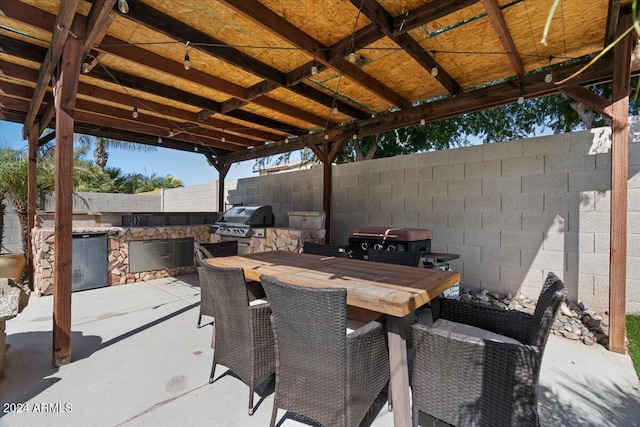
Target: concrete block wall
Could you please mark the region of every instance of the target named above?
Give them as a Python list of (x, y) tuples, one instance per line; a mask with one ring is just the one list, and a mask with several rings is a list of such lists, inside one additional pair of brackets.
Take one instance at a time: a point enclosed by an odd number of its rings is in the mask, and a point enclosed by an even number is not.
[[(537, 297), (545, 277), (552, 270), (568, 285), (571, 300), (582, 301), (595, 308), (606, 309), (608, 305), (610, 162), (610, 128), (484, 145), (335, 166), (333, 176), (332, 242), (344, 244), (348, 242), (348, 229), (358, 226), (426, 227), (432, 229), (432, 251), (460, 254), (460, 258), (450, 264), (453, 269), (462, 272), (462, 286)], [(630, 144), (629, 196), (628, 308), (630, 312), (640, 311), (640, 227), (640, 169), (640, 126), (633, 122)]]
[[(162, 202), (162, 212), (218, 212), (218, 181), (213, 181), (205, 184), (171, 189), (161, 190)], [(226, 200), (229, 196), (229, 192), (235, 190), (237, 186), (237, 181), (225, 181), (225, 188)]]
[[(146, 194), (125, 194), (79, 192), (74, 195), (73, 206), (73, 212), (137, 212), (141, 213), (146, 212), (162, 212), (162, 198), (160, 193)], [(53, 197), (47, 197), (44, 206), (44, 210), (51, 211), (55, 210), (55, 201)]]
[(288, 227), (288, 217), (287, 212), (296, 211), (322, 211), (323, 187), (323, 181), (322, 168), (314, 168), (306, 170), (255, 177), (238, 180), (236, 187), (228, 191), (227, 203), (232, 204), (257, 205), (272, 205), (275, 217), (275, 225), (281, 227)]
[(20, 225), (18, 217), (15, 213), (11, 204), (7, 202), (5, 202), (7, 206), (4, 219), (4, 232), (2, 242), (2, 246), (0, 249), (0, 253), (22, 252), (22, 247), (20, 231)]

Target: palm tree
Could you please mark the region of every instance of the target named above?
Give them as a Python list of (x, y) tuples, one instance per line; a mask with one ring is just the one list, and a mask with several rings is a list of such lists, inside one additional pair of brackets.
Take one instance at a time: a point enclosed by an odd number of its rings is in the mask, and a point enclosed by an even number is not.
[(94, 148), (93, 152), (96, 166), (97, 165), (103, 173), (107, 164), (109, 155), (108, 150), (112, 148), (120, 149), (128, 151), (151, 152), (156, 151), (156, 147), (135, 143), (124, 141), (101, 137), (94, 137), (85, 135), (81, 135), (78, 139), (80, 145), (84, 145), (89, 147), (93, 146)]

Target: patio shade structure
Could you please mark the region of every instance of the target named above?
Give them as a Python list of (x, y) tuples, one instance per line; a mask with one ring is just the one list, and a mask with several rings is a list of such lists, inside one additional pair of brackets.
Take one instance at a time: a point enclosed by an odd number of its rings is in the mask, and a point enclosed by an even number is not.
[[(631, 0), (562, 0), (553, 14), (545, 44), (540, 43), (553, 0), (321, 0), (302, 2), (291, 0), (183, 0), (179, 1), (125, 0), (2, 0), (0, 7), (0, 119), (24, 124), (23, 136), (29, 139), (30, 165), (35, 165), (35, 148), (55, 136), (57, 145), (54, 288), (54, 364), (70, 362), (72, 171), (71, 167), (73, 132), (202, 153), (220, 173), (220, 196), (224, 194), (223, 180), (232, 163), (309, 147), (324, 164), (324, 207), (330, 227), (331, 164), (348, 140), (510, 103), (561, 92), (610, 118), (613, 122), (610, 293), (610, 349), (624, 352), (624, 330), (626, 267), (626, 206), (629, 79), (640, 71), (640, 62), (635, 55), (635, 33), (630, 31), (614, 49), (578, 75), (566, 80), (631, 26)], [(592, 84), (613, 81), (614, 100), (604, 99), (587, 88)], [(35, 184), (30, 192), (31, 221), (35, 210)], [(30, 183), (35, 183), (34, 168), (30, 168)], [(47, 128), (55, 129), (53, 134), (41, 136)]]

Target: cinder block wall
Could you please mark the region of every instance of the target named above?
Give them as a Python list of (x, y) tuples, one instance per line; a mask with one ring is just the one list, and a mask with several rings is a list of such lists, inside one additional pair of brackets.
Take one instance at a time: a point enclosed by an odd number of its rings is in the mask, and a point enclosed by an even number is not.
[[(104, 193), (79, 192), (74, 195), (73, 204), (73, 211), (76, 212), (145, 212), (161, 212), (162, 200), (160, 193), (155, 194), (126, 194)], [(54, 197), (47, 197), (44, 206), (44, 210), (51, 211), (55, 210)]]
[[(162, 196), (162, 211), (167, 212), (218, 212), (218, 181), (213, 181), (206, 184), (170, 189), (161, 190)], [(227, 200), (230, 193), (237, 187), (237, 181), (225, 181), (225, 192)]]
[(2, 247), (0, 247), (0, 253), (22, 252), (22, 247), (20, 231), (20, 225), (18, 217), (15, 213), (11, 204), (6, 201), (6, 210), (4, 220), (4, 232), (2, 242)]
[[(389, 226), (426, 227), (432, 229), (432, 251), (460, 254), (460, 258), (450, 264), (452, 268), (462, 272), (462, 286), (537, 297), (547, 272), (552, 271), (560, 276), (568, 286), (571, 300), (584, 302), (594, 308), (608, 308), (609, 225), (610, 193), (610, 128), (484, 145), (334, 166), (333, 170), (332, 225), (332, 242), (347, 244), (349, 229), (356, 226)], [(236, 190), (229, 193), (229, 203), (272, 204), (279, 225), (286, 225), (286, 212), (292, 210), (322, 210), (322, 171), (317, 168), (313, 170), (240, 180)], [(640, 127), (633, 122), (629, 149), (628, 258), (627, 307), (629, 312), (640, 311)]]
[(313, 169), (250, 178), (238, 180), (236, 188), (229, 191), (227, 202), (231, 204), (258, 205), (271, 205), (274, 212), (276, 226), (288, 226), (288, 217), (287, 212), (298, 211), (322, 211), (323, 187), (323, 181), (322, 168), (311, 168)]

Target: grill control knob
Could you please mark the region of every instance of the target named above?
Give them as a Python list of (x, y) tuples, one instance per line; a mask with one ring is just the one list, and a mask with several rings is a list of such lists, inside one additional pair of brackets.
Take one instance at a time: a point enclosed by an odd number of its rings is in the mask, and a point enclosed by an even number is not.
[(369, 245), (367, 242), (363, 242), (361, 245), (361, 248), (366, 251), (368, 249)]
[(397, 249), (395, 245), (389, 245), (387, 248), (388, 251), (396, 251), (396, 249)]
[(374, 246), (374, 249), (377, 250), (383, 250), (383, 248), (384, 248), (382, 244), (378, 243), (377, 242)]

